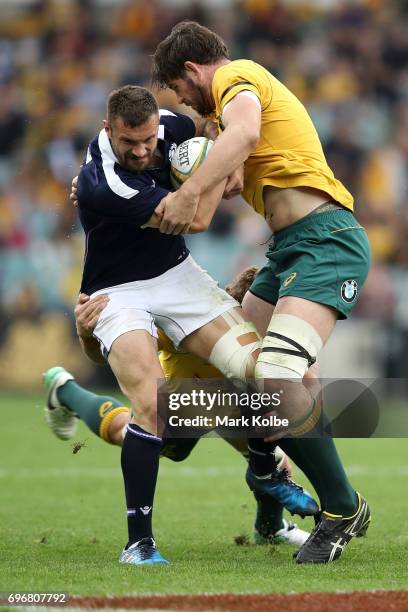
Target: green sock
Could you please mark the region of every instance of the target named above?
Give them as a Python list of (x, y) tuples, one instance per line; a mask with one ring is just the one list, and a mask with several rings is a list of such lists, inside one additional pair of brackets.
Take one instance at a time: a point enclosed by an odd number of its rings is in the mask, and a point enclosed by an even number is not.
[(305, 474), (312, 484), (319, 498), (322, 509), (332, 514), (350, 516), (355, 512), (358, 500), (357, 496), (347, 477), (332, 438), (284, 438), (279, 441), (279, 445)]
[(77, 414), (96, 435), (109, 442), (108, 429), (109, 424), (113, 416), (119, 412), (129, 411), (122, 403), (113, 397), (97, 395), (83, 388), (73, 380), (69, 380), (61, 387), (57, 391), (58, 400), (65, 406)]

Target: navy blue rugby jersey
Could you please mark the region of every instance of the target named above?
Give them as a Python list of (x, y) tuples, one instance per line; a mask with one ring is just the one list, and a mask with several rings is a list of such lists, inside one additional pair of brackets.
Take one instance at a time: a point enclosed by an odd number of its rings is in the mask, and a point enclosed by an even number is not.
[(80, 220), (86, 235), (86, 248), (81, 291), (89, 294), (108, 287), (133, 281), (154, 278), (183, 261), (189, 253), (183, 237), (163, 234), (156, 229), (140, 227), (149, 220), (160, 201), (173, 189), (170, 182), (170, 161), (177, 144), (195, 136), (195, 125), (191, 118), (161, 109), (158, 135), (158, 148), (163, 157), (163, 166), (159, 168), (150, 168), (140, 173), (132, 173), (119, 165), (105, 130), (101, 131), (89, 146), (86, 160), (79, 175), (78, 184), (78, 204)]

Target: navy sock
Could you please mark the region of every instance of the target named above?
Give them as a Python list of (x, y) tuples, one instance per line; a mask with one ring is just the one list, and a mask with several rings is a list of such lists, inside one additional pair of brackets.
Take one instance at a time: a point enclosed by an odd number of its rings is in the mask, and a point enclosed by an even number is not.
[(267, 443), (261, 438), (248, 438), (248, 443), (249, 465), (251, 469), (255, 474), (257, 476), (266, 476), (276, 471), (277, 465), (274, 453), (276, 446), (274, 443)]
[(129, 537), (128, 546), (146, 537), (152, 537), (152, 523), (153, 503), (159, 464), (159, 458), (162, 442), (160, 438), (145, 431), (135, 424), (129, 424), (124, 440), (121, 455), (121, 463), (126, 495), (128, 530)]

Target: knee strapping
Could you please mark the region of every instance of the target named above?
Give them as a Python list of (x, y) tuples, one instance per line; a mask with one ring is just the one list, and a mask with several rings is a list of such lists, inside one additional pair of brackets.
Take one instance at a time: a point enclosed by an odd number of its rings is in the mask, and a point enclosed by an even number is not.
[[(224, 334), (215, 344), (210, 355), (209, 362), (223, 373), (226, 378), (244, 380), (251, 378), (254, 374), (256, 359), (253, 354), (261, 345), (261, 339), (253, 323), (245, 321), (235, 313), (227, 313), (223, 316), (227, 322), (232, 325), (229, 331)], [(247, 343), (248, 338), (244, 337), (248, 334), (256, 334), (257, 341), (251, 341)]]
[(255, 367), (255, 379), (302, 379), (308, 368), (314, 363), (323, 343), (319, 335), (311, 325), (302, 319), (293, 315), (279, 314), (273, 316), (262, 344), (261, 351)]

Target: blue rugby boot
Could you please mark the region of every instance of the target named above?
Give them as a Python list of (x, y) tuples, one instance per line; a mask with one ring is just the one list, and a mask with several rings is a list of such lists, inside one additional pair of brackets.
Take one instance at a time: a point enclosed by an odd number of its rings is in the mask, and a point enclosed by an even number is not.
[(162, 557), (156, 546), (154, 539), (150, 537), (146, 537), (133, 544), (128, 548), (123, 550), (119, 560), (120, 563), (139, 565), (164, 564), (169, 564), (169, 562)]
[(285, 469), (274, 471), (270, 476), (264, 477), (257, 477), (248, 465), (246, 476), (246, 481), (250, 489), (255, 493), (267, 495), (272, 497), (283, 505), (292, 515), (297, 514), (302, 517), (311, 516), (315, 515), (319, 510), (319, 506), (310, 494), (299, 485), (298, 485), (288, 477), (288, 473)]

